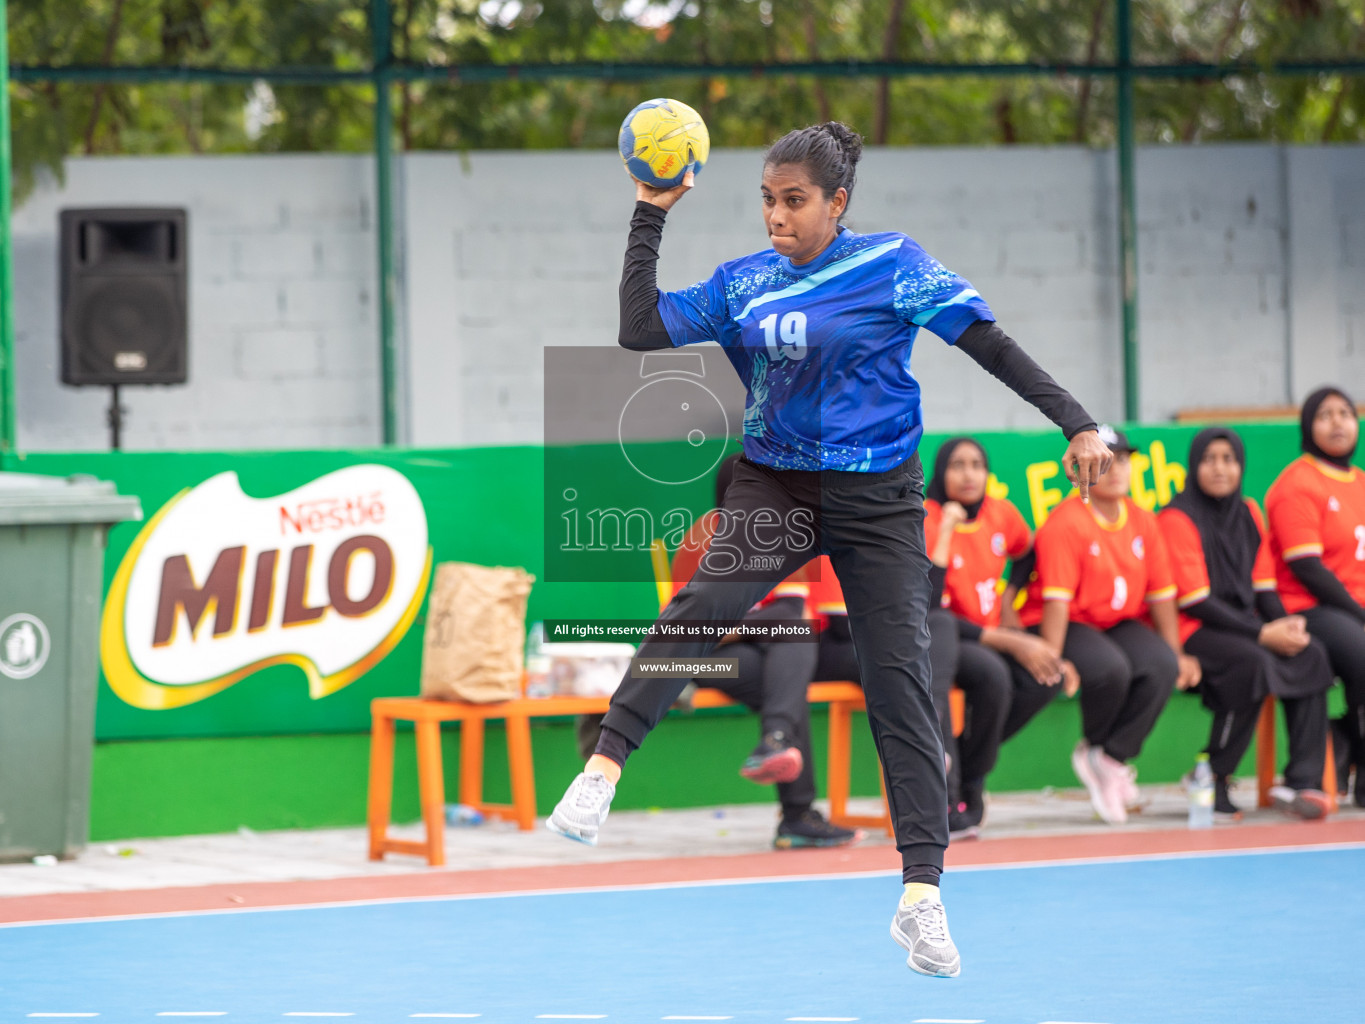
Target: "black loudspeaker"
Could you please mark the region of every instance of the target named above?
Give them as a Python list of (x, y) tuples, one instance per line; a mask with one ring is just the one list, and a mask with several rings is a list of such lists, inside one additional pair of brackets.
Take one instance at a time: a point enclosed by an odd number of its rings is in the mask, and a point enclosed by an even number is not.
[(60, 211), (61, 380), (71, 385), (182, 384), (187, 380), (187, 211), (177, 208), (87, 208)]

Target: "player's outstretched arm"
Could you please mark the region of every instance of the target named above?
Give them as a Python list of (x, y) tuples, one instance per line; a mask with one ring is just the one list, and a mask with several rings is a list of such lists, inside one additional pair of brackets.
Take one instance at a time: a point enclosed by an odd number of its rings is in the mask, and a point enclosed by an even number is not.
[(667, 190), (656, 189), (637, 181), (637, 202), (631, 225), (619, 291), (620, 312), (618, 344), (635, 352), (671, 348), (672, 344), (658, 309), (657, 264), (663, 225), (667, 211), (693, 186), (694, 176), (689, 170), (680, 186)]
[(955, 345), (1021, 397), (1037, 408), (1061, 429), (1070, 442), (1063, 459), (1063, 466), (1067, 476), (1080, 490), (1083, 500), (1088, 501), (1089, 486), (1110, 466), (1113, 455), (1097, 435), (1096, 422), (1072, 395), (1048, 374), (993, 321), (978, 320), (966, 329), (957, 340)]

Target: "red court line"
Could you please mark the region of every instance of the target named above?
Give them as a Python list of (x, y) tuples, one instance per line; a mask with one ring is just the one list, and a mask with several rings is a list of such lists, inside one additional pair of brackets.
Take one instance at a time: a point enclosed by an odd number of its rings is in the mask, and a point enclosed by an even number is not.
[[(326, 904), (370, 900), (407, 899), (533, 891), (897, 871), (900, 865), (896, 849), (887, 845), (824, 850), (776, 851), (728, 856), (623, 861), (557, 866), (463, 871), (444, 869), (398, 876), (364, 876), (319, 880), (217, 884), (204, 886), (35, 895), (0, 899), (0, 924)], [(1244, 826), (1199, 832), (1186, 830), (1092, 832), (1080, 834), (1010, 838), (956, 844), (948, 850), (947, 869), (1017, 865), (1113, 858), (1228, 852), (1275, 848), (1365, 843), (1365, 817), (1337, 821)]]

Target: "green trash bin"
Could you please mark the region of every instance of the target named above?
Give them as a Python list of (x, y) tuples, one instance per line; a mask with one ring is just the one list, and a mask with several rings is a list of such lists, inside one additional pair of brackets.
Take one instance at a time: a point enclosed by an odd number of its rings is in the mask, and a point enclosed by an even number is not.
[(137, 497), (119, 495), (113, 483), (86, 477), (62, 478), (0, 472), (0, 861), (26, 860), (40, 855), (75, 856), (88, 839), (90, 772), (99, 666), (98, 641), (107, 525), (143, 517)]

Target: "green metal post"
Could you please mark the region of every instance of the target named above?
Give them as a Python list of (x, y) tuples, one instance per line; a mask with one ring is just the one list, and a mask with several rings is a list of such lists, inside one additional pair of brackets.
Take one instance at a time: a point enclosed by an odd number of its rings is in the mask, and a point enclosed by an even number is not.
[(1116, 0), (1117, 80), (1117, 142), (1119, 205), (1120, 272), (1122, 294), (1122, 310), (1125, 418), (1132, 422), (1140, 419), (1140, 382), (1137, 303), (1138, 297), (1137, 233), (1135, 184), (1134, 81), (1131, 47), (1131, 0)]
[(392, 26), (389, 0), (372, 0), (371, 6), (373, 58), (373, 85), (375, 97), (374, 142), (376, 165), (376, 229), (378, 237), (378, 306), (380, 333), (383, 444), (394, 445), (399, 441), (397, 359), (394, 308), (397, 296), (393, 247), (392, 173), (392, 138), (393, 126), (391, 104), (392, 62)]
[(0, 458), (12, 452), (16, 445), (16, 428), (14, 362), (13, 272), (10, 215), (11, 191), (11, 155), (7, 28), (7, 0), (0, 0)]

